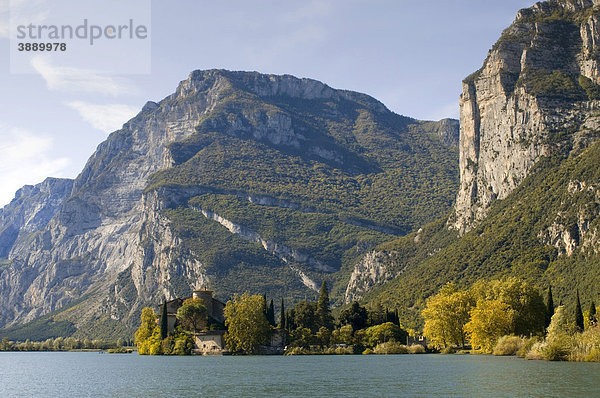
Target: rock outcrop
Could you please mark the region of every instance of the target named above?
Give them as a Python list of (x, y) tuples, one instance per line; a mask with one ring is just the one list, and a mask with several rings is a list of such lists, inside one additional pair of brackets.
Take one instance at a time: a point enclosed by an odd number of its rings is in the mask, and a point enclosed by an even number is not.
[(597, 110), (600, 105), (596, 90), (600, 80), (598, 69), (598, 48), (599, 42), (597, 1), (585, 0), (555, 0), (536, 4), (531, 8), (519, 11), (513, 24), (504, 31), (500, 39), (490, 51), (481, 69), (463, 81), (463, 92), (460, 98), (460, 188), (456, 198), (454, 215), (448, 224), (464, 234), (486, 216), (488, 208), (495, 200), (504, 198), (523, 181), (541, 157), (557, 150), (588, 146), (590, 126), (598, 126)]

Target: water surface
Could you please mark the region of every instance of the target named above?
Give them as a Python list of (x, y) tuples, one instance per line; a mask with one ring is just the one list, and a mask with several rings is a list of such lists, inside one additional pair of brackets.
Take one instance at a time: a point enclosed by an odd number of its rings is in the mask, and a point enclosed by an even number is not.
[(218, 397), (262, 397), (266, 396), (289, 397), (305, 396), (322, 397), (368, 396), (387, 397), (399, 396), (468, 397), (531, 397), (600, 396), (600, 363), (563, 363), (539, 361), (527, 361), (512, 357), (442, 355), (326, 356), (175, 357), (141, 356), (134, 354), (101, 354), (94, 352), (0, 352), (0, 396), (65, 397), (190, 397), (195, 396)]

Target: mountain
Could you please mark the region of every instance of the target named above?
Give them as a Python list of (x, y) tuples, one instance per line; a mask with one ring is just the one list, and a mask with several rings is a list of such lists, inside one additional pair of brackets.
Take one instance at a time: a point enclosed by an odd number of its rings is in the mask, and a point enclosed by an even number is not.
[(3, 334), (16, 337), (62, 335), (115, 338), (129, 336), (143, 307), (188, 294), (194, 288), (212, 288), (220, 300), (245, 290), (293, 300), (314, 296), (323, 279), (331, 283), (333, 300), (342, 303), (354, 264), (362, 255), (381, 243), (392, 240), (449, 213), (458, 184), (458, 121), (424, 122), (395, 114), (371, 96), (333, 88), (314, 80), (249, 72), (193, 71), (174, 93), (158, 103), (148, 102), (140, 113), (101, 143), (75, 181), (50, 179), (37, 186), (23, 188), (0, 214), (0, 326), (10, 327)]
[(585, 300), (598, 300), (600, 281), (600, 143), (600, 74), (598, 69), (600, 49), (600, 1), (559, 0), (539, 3), (530, 8), (519, 11), (515, 20), (489, 52), (482, 68), (464, 80), (460, 104), (460, 185), (454, 207), (449, 218), (443, 218), (393, 242), (384, 243), (360, 260), (355, 268), (353, 293), (346, 299), (361, 298), (402, 309), (405, 322), (417, 327), (421, 324), (420, 312), (426, 298), (450, 280), (464, 287), (479, 279), (511, 275), (522, 277), (543, 288), (552, 285), (555, 300), (571, 305), (577, 288)]

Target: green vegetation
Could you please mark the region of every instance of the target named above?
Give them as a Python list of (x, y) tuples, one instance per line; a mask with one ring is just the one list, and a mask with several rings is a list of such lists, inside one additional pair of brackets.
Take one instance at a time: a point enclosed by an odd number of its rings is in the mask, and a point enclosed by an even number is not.
[(186, 330), (197, 332), (207, 327), (208, 321), (208, 314), (207, 309), (202, 300), (198, 298), (189, 298), (184, 301), (177, 311), (177, 319), (181, 326)]
[(527, 335), (543, 333), (546, 309), (539, 291), (527, 283), (513, 277), (489, 282), (480, 280), (467, 290), (461, 290), (451, 283), (444, 286), (438, 294), (428, 298), (426, 308), (422, 311), (425, 321), (424, 334), (429, 340), (431, 345), (438, 349), (463, 348), (468, 339), (473, 348), (484, 352), (491, 353), (500, 337), (508, 334)]
[[(547, 307), (543, 302), (540, 292), (525, 282), (514, 277), (489, 282), (479, 281), (467, 290), (458, 290), (455, 285), (449, 284), (427, 300), (427, 307), (422, 311), (426, 321), (424, 333), (431, 345), (443, 352), (452, 352), (459, 348), (464, 348), (467, 340), (470, 344), (473, 350), (496, 355), (517, 355), (530, 359), (585, 361), (600, 361), (600, 327), (593, 323), (587, 324), (584, 330), (568, 317), (564, 306), (559, 306), (552, 316), (549, 326), (544, 328)], [(581, 307), (577, 293), (577, 308)], [(468, 310), (468, 320), (464, 315)], [(457, 301), (463, 304), (457, 306)]]
[[(161, 339), (161, 329), (157, 322), (158, 319), (152, 308), (146, 307), (141, 311), (141, 322), (140, 326), (135, 333), (135, 343), (138, 348), (139, 355), (190, 355), (193, 348), (193, 340), (190, 331), (178, 326), (173, 333), (169, 335), (164, 339)], [(196, 325), (194, 321), (196, 313), (191, 319), (186, 319), (184, 314), (182, 318), (186, 324), (192, 327)], [(198, 303), (190, 302), (187, 307), (192, 308)], [(190, 311), (183, 311), (186, 314)]]
[[(405, 346), (409, 332), (397, 323), (396, 311), (390, 311), (384, 308), (376, 307), (369, 310), (354, 301), (351, 306), (341, 312), (338, 322), (334, 326), (333, 317), (329, 326), (319, 325), (319, 303), (301, 301), (293, 308), (288, 310), (285, 332), (287, 333), (288, 348), (285, 355), (328, 354), (392, 354), (421, 353), (425, 352), (424, 346)], [(321, 291), (321, 302), (326, 292), (326, 288)]]
[[(440, 123), (418, 121), (388, 112), (372, 99), (364, 95), (343, 96), (339, 98), (306, 100), (284, 96), (260, 97), (252, 93), (232, 74), (224, 77), (226, 87), (213, 110), (200, 120), (194, 135), (183, 141), (171, 143), (168, 149), (176, 165), (151, 176), (147, 191), (165, 189), (182, 195), (172, 202), (179, 204), (163, 211), (183, 243), (180, 250), (197, 256), (217, 283), (213, 287), (218, 297), (229, 297), (236, 292), (266, 293), (274, 297), (284, 297), (295, 302), (309, 294), (314, 295), (281, 259), (266, 252), (260, 245), (235, 236), (214, 221), (206, 219), (197, 209), (208, 210), (257, 233), (262, 237), (295, 250), (330, 267), (330, 272), (319, 271), (306, 263), (294, 264), (313, 280), (327, 280), (334, 303), (339, 304), (354, 263), (367, 250), (435, 219), (450, 209), (458, 183), (456, 146), (448, 145), (438, 131)], [(176, 293), (189, 289), (193, 282), (182, 279), (170, 282)], [(267, 122), (282, 122), (283, 126), (269, 127)], [(188, 197), (186, 192), (195, 192), (197, 197)]]
[[(596, 143), (583, 151), (573, 153), (567, 158), (557, 154), (542, 159), (519, 187), (504, 200), (496, 202), (489, 210), (488, 217), (470, 232), (459, 239), (454, 231), (449, 231), (444, 219), (425, 226), (415, 242), (416, 232), (378, 247), (390, 255), (390, 269), (402, 269), (402, 273), (395, 279), (367, 294), (364, 300), (399, 309), (401, 321), (413, 328), (420, 329), (424, 323), (420, 313), (425, 306), (425, 299), (435, 293), (448, 281), (454, 281), (459, 289), (465, 289), (480, 279), (494, 279), (512, 275), (539, 286), (552, 286), (553, 300), (569, 303), (570, 311), (574, 310), (576, 288), (580, 291), (584, 300), (600, 285), (600, 256), (593, 251), (582, 247), (585, 239), (592, 239), (576, 234), (580, 220), (584, 220), (592, 232), (600, 227), (599, 206), (596, 202), (596, 182), (600, 180), (600, 160), (597, 155), (600, 150), (600, 144)], [(551, 225), (574, 233), (570, 236), (578, 236), (577, 247), (572, 255), (566, 255), (564, 246), (549, 245)], [(594, 188), (578, 189), (579, 184)]]
[(267, 342), (268, 335), (270, 328), (264, 310), (265, 305), (263, 296), (244, 293), (242, 296), (235, 295), (232, 300), (228, 301), (225, 307), (225, 324), (228, 330), (225, 335), (225, 339), (228, 349), (233, 353), (242, 353), (249, 354), (257, 352), (258, 348)]
[(77, 351), (104, 350), (118, 352), (131, 352), (134, 350), (123, 345), (126, 343), (121, 339), (114, 341), (109, 341), (96, 339), (92, 340), (88, 339), (79, 339), (72, 337), (62, 338), (64, 337), (50, 338), (40, 341), (33, 341), (28, 339), (24, 341), (14, 341), (4, 337), (0, 342), (0, 351)]
[(524, 70), (521, 74), (517, 83), (523, 85), (526, 89), (528, 93), (538, 98), (555, 98), (573, 101), (581, 100), (585, 99), (586, 94), (586, 90), (583, 89), (578, 80), (578, 75), (569, 74), (560, 70)]

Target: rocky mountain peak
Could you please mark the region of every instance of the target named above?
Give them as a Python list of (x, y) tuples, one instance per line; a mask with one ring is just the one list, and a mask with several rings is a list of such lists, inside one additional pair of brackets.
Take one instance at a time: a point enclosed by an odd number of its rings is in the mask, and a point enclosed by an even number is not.
[(597, 48), (600, 38), (598, 0), (561, 0), (538, 3), (530, 8), (519, 11), (515, 22), (503, 32), (502, 36), (489, 52), (482, 68), (463, 81), (463, 91), (460, 98), (460, 162), (461, 185), (457, 196), (454, 215), (448, 223), (461, 232), (467, 231), (486, 216), (488, 207), (496, 200), (504, 198), (520, 184), (540, 158), (555, 151), (562, 151), (589, 146), (594, 140), (599, 121), (596, 110), (600, 105), (600, 95)]

